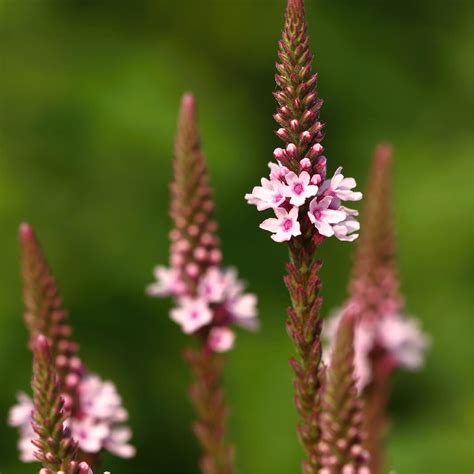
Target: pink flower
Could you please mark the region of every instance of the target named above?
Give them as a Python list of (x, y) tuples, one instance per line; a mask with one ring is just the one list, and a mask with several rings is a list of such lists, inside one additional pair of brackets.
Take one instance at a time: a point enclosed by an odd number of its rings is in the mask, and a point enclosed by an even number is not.
[[(86, 438), (83, 442), (84, 448), (79, 440), (79, 445), (84, 451), (95, 452), (105, 449), (120, 457), (129, 458), (135, 456), (135, 448), (129, 444), (132, 434), (131, 430), (122, 424), (128, 419), (128, 414), (122, 405), (122, 401), (114, 384), (109, 381), (103, 381), (97, 374), (88, 374), (82, 380), (79, 387), (80, 402), (79, 419), (72, 418), (70, 424), (71, 431), (73, 435), (81, 429), (86, 432)], [(121, 436), (119, 445), (115, 433), (117, 432), (127, 432), (128, 436)], [(100, 440), (100, 448), (96, 451), (92, 449), (98, 446)]]
[(122, 401), (120, 396), (117, 391), (116, 386), (110, 381), (104, 381), (96, 374), (88, 374), (82, 380), (78, 389), (81, 403), (81, 412), (86, 413), (88, 417), (98, 419), (105, 419), (111, 422), (122, 422), (128, 420), (128, 414), (122, 406)]
[(344, 178), (341, 172), (343, 167), (339, 167), (336, 171), (334, 175), (330, 180), (326, 180), (321, 186), (320, 191), (320, 195), (329, 196), (335, 196), (342, 200), (347, 201), (357, 201), (362, 199), (362, 193), (351, 191), (356, 185), (356, 181), (352, 178)]
[(26, 424), (30, 423), (32, 412), (34, 408), (30, 397), (23, 392), (18, 392), (17, 396), (18, 404), (13, 406), (9, 411), (8, 424), (13, 427), (19, 427)]
[(160, 297), (179, 294), (183, 291), (184, 286), (180, 278), (179, 270), (172, 268), (168, 268), (159, 264), (154, 270), (154, 275), (157, 281), (147, 287), (147, 295)]
[(225, 352), (229, 350), (233, 347), (235, 339), (235, 333), (227, 327), (215, 327), (211, 329), (208, 338), (208, 344), (211, 349), (216, 352)]
[(231, 318), (232, 322), (248, 329), (256, 329), (258, 326), (256, 304), (257, 306), (257, 298), (254, 294), (244, 293), (245, 286), (243, 282), (237, 278), (237, 271), (233, 268), (228, 268), (223, 270), (217, 267), (211, 267), (202, 278), (198, 285), (198, 290), (199, 296), (210, 303), (224, 304)]
[(268, 165), (270, 169), (270, 178), (273, 180), (277, 180), (282, 182), (285, 180), (285, 176), (289, 173), (290, 170), (285, 166), (281, 165), (281, 163), (277, 163), (269, 162)]
[(238, 325), (247, 329), (254, 330), (258, 329), (259, 325), (257, 318), (257, 297), (253, 294), (248, 293), (246, 294), (240, 294), (230, 299), (227, 305), (228, 310), (230, 313), (234, 322)]
[(268, 179), (262, 177), (261, 182), (262, 186), (255, 186), (253, 189), (251, 194), (246, 194), (245, 197), (249, 204), (256, 205), (258, 211), (262, 211), (271, 208), (277, 208), (285, 201), (285, 197), (283, 194), (283, 185), (279, 180), (275, 179), (268, 180)]
[[(97, 374), (86, 374), (81, 381), (78, 388), (79, 398), (79, 408), (76, 416), (68, 418), (65, 423), (71, 431), (72, 436), (79, 444), (80, 449), (85, 452), (95, 453), (105, 449), (121, 457), (127, 458), (135, 456), (135, 448), (129, 444), (132, 434), (131, 429), (121, 424), (128, 419), (128, 414), (122, 405), (122, 401), (113, 383), (109, 381), (103, 381)], [(9, 425), (19, 428), (20, 434), (18, 445), (20, 452), (20, 459), (24, 462), (31, 462), (36, 461), (34, 454), (36, 449), (31, 441), (37, 437), (31, 426), (33, 406), (32, 400), (26, 395), (22, 393), (17, 395), (19, 403), (10, 409)]]
[(98, 423), (93, 419), (89, 418), (85, 418), (81, 420), (74, 420), (74, 422), (70, 423), (71, 434), (74, 440), (76, 440), (79, 444), (82, 451), (90, 453), (97, 453), (102, 449), (105, 440), (109, 434), (109, 428), (106, 423)]
[(260, 224), (260, 228), (268, 231), (273, 232), (272, 239), (277, 242), (289, 241), (293, 236), (297, 236), (301, 235), (300, 224), (298, 221), (298, 207), (293, 207), (289, 212), (282, 208), (275, 209), (276, 218), (271, 218), (267, 219)]
[(303, 205), (307, 198), (317, 195), (318, 190), (318, 186), (310, 184), (310, 174), (306, 171), (302, 171), (298, 177), (294, 172), (287, 173), (286, 178), (287, 186), (284, 186), (283, 191), (284, 195), (290, 199), (290, 204), (297, 206)]
[(395, 312), (386, 316), (379, 322), (378, 331), (378, 337), (381, 344), (392, 356), (398, 366), (411, 370), (419, 369), (423, 364), (423, 355), (429, 345), (429, 339), (420, 329), (419, 322), (415, 319), (408, 319)]
[(198, 295), (205, 300), (212, 303), (218, 303), (224, 300), (228, 285), (228, 282), (223, 271), (218, 267), (212, 267), (207, 270), (198, 283)]
[(346, 213), (342, 211), (330, 209), (332, 198), (328, 196), (319, 201), (316, 197), (311, 201), (308, 214), (310, 220), (314, 225), (320, 234), (327, 237), (333, 236), (335, 233), (332, 225), (344, 221), (346, 217)]
[(171, 310), (170, 315), (171, 319), (181, 325), (183, 332), (187, 334), (193, 333), (202, 327), (210, 323), (213, 318), (213, 314), (205, 300), (201, 298), (196, 298), (184, 297), (179, 301), (180, 306)]
[(337, 239), (341, 241), (347, 241), (352, 242), (358, 238), (359, 234), (355, 233), (361, 228), (359, 222), (352, 218), (349, 218), (342, 222), (337, 224), (333, 225), (334, 234)]
[(36, 435), (31, 424), (33, 411), (34, 407), (31, 398), (23, 392), (18, 392), (17, 397), (18, 403), (11, 408), (9, 412), (8, 423), (10, 426), (18, 428), (20, 436), (17, 445), (20, 455), (20, 460), (25, 463), (37, 461), (34, 455), (36, 448), (31, 441), (36, 438)]
[(130, 428), (123, 426), (116, 426), (111, 429), (107, 437), (104, 441), (104, 448), (116, 456), (128, 459), (134, 456), (136, 452), (135, 448), (128, 443), (132, 435)]
[[(419, 322), (415, 319), (409, 319), (397, 313), (391, 313), (383, 316), (378, 319), (367, 321), (363, 319), (356, 324), (354, 336), (354, 347), (355, 351), (354, 360), (356, 378), (359, 391), (369, 384), (372, 377), (370, 355), (375, 347), (382, 348), (391, 359), (395, 366), (413, 370), (419, 369), (423, 363), (423, 355), (429, 345), (429, 338), (419, 329)], [(323, 338), (329, 345), (327, 350), (323, 352), (325, 363), (329, 363), (331, 354), (331, 348), (343, 311), (337, 310), (329, 319), (323, 329)]]

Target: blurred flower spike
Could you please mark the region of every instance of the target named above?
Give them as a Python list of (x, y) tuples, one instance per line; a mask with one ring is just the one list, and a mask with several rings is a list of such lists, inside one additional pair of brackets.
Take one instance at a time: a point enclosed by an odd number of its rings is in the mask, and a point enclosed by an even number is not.
[[(33, 228), (27, 224), (21, 224), (20, 229), (20, 241), (22, 256), (23, 293), (25, 306), (25, 322), (30, 335), (30, 347), (33, 352), (38, 349), (38, 337), (47, 344), (51, 369), (55, 375), (63, 403), (64, 423), (78, 445), (79, 451), (95, 459), (103, 449), (120, 457), (129, 458), (135, 456), (135, 448), (128, 443), (132, 435), (131, 430), (123, 424), (128, 420), (128, 414), (114, 384), (109, 381), (104, 381), (97, 375), (88, 371), (77, 354), (79, 345), (71, 339), (72, 328), (68, 323), (68, 315), (62, 307), (62, 302)], [(11, 408), (8, 421), (10, 425), (18, 428), (20, 436), (18, 443), (20, 458), (23, 462), (36, 461), (35, 447), (32, 441), (35, 435), (32, 417), (34, 402), (27, 394), (20, 392), (17, 397), (19, 402)]]
[(171, 319), (179, 325), (185, 334), (197, 334), (205, 341), (208, 348), (215, 352), (226, 352), (234, 346), (235, 335), (230, 326), (236, 325), (248, 329), (257, 329), (259, 325), (257, 318), (257, 297), (253, 294), (245, 293), (245, 285), (238, 277), (235, 268), (221, 268), (222, 255), (219, 246), (219, 239), (216, 234), (217, 224), (213, 216), (214, 205), (204, 156), (200, 148), (195, 98), (190, 94), (185, 94), (182, 99), (175, 150), (174, 169), (174, 178), (172, 186), (171, 216), (174, 222), (174, 228), (171, 232), (170, 267), (158, 265), (154, 270), (155, 282), (148, 286), (147, 294), (154, 297), (174, 297), (175, 306), (170, 313)]

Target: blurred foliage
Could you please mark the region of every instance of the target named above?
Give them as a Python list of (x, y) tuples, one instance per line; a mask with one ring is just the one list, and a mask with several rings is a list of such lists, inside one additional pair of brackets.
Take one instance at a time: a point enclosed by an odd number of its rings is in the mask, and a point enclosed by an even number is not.
[[(232, 407), (231, 434), (238, 447), (238, 472), (246, 474), (286, 474), (297, 471), (302, 452), (295, 435), (291, 375), (287, 360), (292, 351), (283, 324), (288, 297), (281, 279), (286, 256), (284, 246), (275, 244), (257, 226), (262, 216), (243, 202), (243, 195), (259, 180), (278, 141), (273, 134), (273, 67), (284, 7), (282, 0), (185, 1), (143, 0), (0, 0), (0, 244), (3, 251), (0, 272), (0, 420), (5, 420), (17, 389), (28, 389), (31, 365), (23, 325), (16, 236), (18, 223), (26, 219), (36, 227), (72, 315), (84, 359), (91, 369), (116, 381), (130, 411), (139, 454), (129, 462), (104, 456), (104, 465), (115, 473), (196, 473), (197, 448), (188, 428), (192, 413), (184, 391), (190, 377), (179, 353), (187, 340), (168, 319), (169, 302), (148, 299), (143, 294), (154, 264), (167, 262), (169, 220), (167, 214), (171, 151), (179, 97), (186, 89), (195, 92), (200, 103), (202, 133), (216, 195), (226, 263), (239, 263), (240, 273), (259, 296), (263, 329), (258, 335), (240, 333), (236, 350), (229, 354), (225, 389)], [(391, 409), (390, 466), (402, 474), (472, 472), (474, 428), (473, 332), (474, 236), (473, 210), (474, 6), (472, 0), (361, 0), (307, 0), (308, 14), (327, 126), (326, 147), (332, 169), (339, 163), (363, 185), (374, 143), (385, 139), (394, 143), (396, 149), (395, 184), (401, 270), (408, 311), (420, 317), (434, 340), (425, 371), (419, 374), (398, 374)], [(325, 313), (344, 299), (352, 245), (329, 241), (323, 248)], [(30, 473), (34, 467), (17, 462), (15, 430), (1, 427), (0, 470), (6, 474)]]

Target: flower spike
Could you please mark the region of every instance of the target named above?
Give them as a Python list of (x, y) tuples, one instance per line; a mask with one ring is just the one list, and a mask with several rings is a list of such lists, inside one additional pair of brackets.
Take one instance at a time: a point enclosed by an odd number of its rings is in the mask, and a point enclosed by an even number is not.
[[(197, 335), (200, 345), (199, 349), (186, 349), (184, 356), (193, 373), (194, 381), (190, 389), (190, 396), (196, 410), (198, 419), (192, 426), (202, 448), (201, 470), (205, 474), (229, 474), (233, 472), (233, 448), (225, 441), (225, 423), (228, 411), (226, 407), (220, 383), (223, 361), (217, 354), (231, 349), (234, 345), (235, 335), (231, 326), (235, 325), (250, 329), (258, 328), (255, 295), (244, 293), (245, 284), (237, 278), (237, 272), (232, 268), (224, 268), (220, 266), (222, 258), (217, 235), (217, 224), (213, 216), (214, 206), (207, 170), (205, 157), (201, 149), (197, 121), (196, 101), (191, 94), (185, 94), (182, 98), (177, 131), (173, 166), (174, 178), (171, 187), (171, 212), (174, 228), (171, 232), (170, 267), (156, 266), (155, 271), (156, 282), (147, 287), (148, 295), (157, 297), (172, 296), (176, 305), (170, 312), (171, 319), (179, 325), (184, 333)], [(267, 190), (265, 194), (271, 194), (271, 190)]]
[(322, 263), (317, 257), (317, 250), (324, 239), (333, 236), (342, 241), (355, 241), (360, 226), (356, 219), (357, 211), (344, 206), (341, 202), (361, 200), (362, 194), (353, 190), (356, 184), (355, 180), (344, 176), (338, 167), (333, 177), (327, 177), (327, 162), (322, 144), (324, 126), (320, 119), (320, 111), (323, 101), (318, 97), (317, 84), (317, 74), (312, 71), (313, 54), (310, 49), (303, 0), (288, 0), (282, 37), (278, 44), (278, 55), (276, 81), (277, 89), (274, 95), (278, 105), (274, 118), (279, 127), (275, 133), (284, 143), (283, 147), (274, 149), (275, 162), (269, 163), (270, 173), (268, 178), (262, 178), (260, 186), (256, 186), (244, 198), (260, 211), (271, 209), (276, 215), (263, 221), (260, 227), (272, 233), (271, 238), (277, 242), (287, 242), (290, 256), (285, 281), (289, 291), (292, 305), (288, 310), (287, 331), (294, 344), (299, 357), (290, 361), (295, 373), (295, 403), (300, 416), (298, 431), (307, 455), (304, 465), (304, 474), (317, 474), (321, 466), (317, 447), (320, 437), (319, 417), (321, 408), (321, 389), (323, 376), (320, 364), (322, 354), (320, 339), (322, 324), (320, 313), (321, 304), (319, 271)]
[[(391, 181), (392, 148), (388, 145), (380, 145), (376, 148), (369, 178), (363, 217), (363, 231), (357, 247), (349, 289), (349, 304), (356, 304), (359, 312), (355, 329), (354, 343), (355, 347), (355, 367), (358, 388), (365, 402), (365, 413), (367, 438), (364, 445), (370, 455), (370, 469), (373, 474), (382, 473), (384, 457), (384, 438), (388, 426), (386, 408), (390, 397), (392, 372), (397, 368), (413, 370), (419, 369), (423, 363), (423, 355), (429, 344), (429, 338), (422, 332), (416, 319), (408, 318), (404, 313), (404, 302), (399, 289), (399, 279), (395, 253), (395, 241), (392, 216)], [(339, 311), (328, 323), (325, 330), (327, 340), (333, 345), (337, 326), (342, 316)]]
[[(36, 352), (38, 336), (46, 340), (49, 348), (51, 368), (57, 376), (58, 389), (64, 404), (64, 414), (67, 418), (68, 427), (72, 435), (78, 442), (78, 457), (93, 466), (98, 462), (99, 455), (102, 450), (107, 450), (120, 457), (129, 458), (135, 454), (135, 448), (127, 443), (131, 437), (131, 430), (122, 424), (128, 419), (128, 415), (112, 382), (102, 380), (95, 374), (88, 372), (77, 353), (78, 345), (71, 339), (72, 329), (68, 322), (67, 314), (62, 307), (62, 302), (36, 236), (31, 226), (23, 223), (20, 227), (20, 240), (22, 259), (23, 292), (25, 307), (25, 322), (28, 330), (31, 350)], [(9, 424), (19, 429), (20, 438), (18, 444), (22, 462), (31, 462), (35, 460), (34, 451), (31, 441), (36, 435), (32, 427), (31, 413), (33, 408), (33, 401), (27, 394), (19, 393), (17, 404), (10, 409)]]

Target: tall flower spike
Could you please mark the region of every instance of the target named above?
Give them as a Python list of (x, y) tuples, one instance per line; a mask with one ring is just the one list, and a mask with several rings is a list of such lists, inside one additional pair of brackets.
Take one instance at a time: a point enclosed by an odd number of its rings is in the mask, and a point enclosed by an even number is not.
[(298, 431), (308, 457), (303, 464), (305, 474), (316, 474), (321, 466), (317, 447), (320, 437), (319, 423), (321, 386), (321, 346), (320, 339), (322, 324), (320, 313), (321, 304), (319, 271), (322, 263), (316, 256), (317, 250), (324, 239), (333, 236), (340, 240), (351, 241), (357, 238), (358, 223), (355, 219), (358, 212), (341, 205), (341, 201), (355, 201), (361, 199), (361, 193), (352, 191), (356, 184), (354, 179), (344, 177), (339, 167), (332, 178), (326, 179), (326, 158), (322, 153), (323, 125), (319, 118), (322, 100), (318, 98), (317, 85), (317, 75), (312, 72), (313, 55), (310, 50), (303, 0), (288, 0), (282, 38), (279, 43), (276, 82), (278, 87), (274, 95), (278, 104), (277, 113), (273, 116), (280, 127), (275, 133), (284, 143), (284, 148), (278, 148), (273, 152), (277, 163), (269, 163), (270, 171), (269, 179), (263, 178), (260, 185), (244, 197), (259, 210), (272, 209), (277, 217), (265, 220), (260, 227), (273, 233), (272, 239), (278, 242), (288, 242), (290, 256), (285, 281), (289, 291), (292, 305), (288, 311), (287, 330), (300, 357), (290, 361), (295, 373), (295, 403), (300, 416)]
[[(400, 313), (403, 307), (403, 300), (399, 291), (399, 279), (395, 256), (395, 242), (392, 215), (391, 179), (392, 149), (389, 145), (379, 145), (375, 151), (373, 163), (369, 178), (363, 217), (364, 231), (357, 247), (350, 287), (351, 300), (364, 303), (360, 316), (366, 321), (380, 320), (382, 316), (392, 313)], [(388, 426), (386, 410), (391, 390), (391, 376), (395, 362), (383, 347), (373, 350), (369, 361), (371, 378), (364, 391), (364, 397), (366, 401), (366, 421), (367, 439), (365, 444), (371, 456), (370, 466), (373, 474), (382, 472), (384, 461), (384, 439)]]
[(31, 341), (33, 353), (33, 378), (32, 383), (34, 404), (33, 419), (33, 428), (38, 438), (33, 441), (38, 450), (34, 454), (44, 466), (54, 472), (61, 471), (69, 471), (70, 462), (75, 460), (77, 448), (77, 443), (72, 439), (69, 431), (64, 425), (67, 415), (64, 405), (64, 401), (60, 395), (60, 388), (48, 341), (42, 334)]
[(321, 427), (322, 435), (319, 447), (323, 467), (321, 471), (328, 474), (343, 474), (347, 473), (360, 474), (368, 474), (368, 453), (362, 446), (365, 436), (363, 401), (359, 398), (354, 371), (354, 325), (358, 312), (354, 305), (349, 305), (343, 312), (336, 336), (330, 365), (327, 371), (327, 378), (324, 388), (322, 403)]
[[(179, 275), (185, 283), (186, 291), (192, 297), (197, 295), (199, 283), (208, 268), (221, 263), (221, 253), (219, 249), (219, 240), (216, 234), (217, 224), (213, 216), (214, 205), (207, 172), (206, 159), (201, 149), (199, 132), (197, 126), (197, 107), (194, 97), (190, 94), (185, 94), (182, 99), (175, 146), (174, 173), (174, 181), (171, 188), (172, 192), (171, 213), (175, 226), (172, 233), (171, 264), (179, 270)], [(185, 350), (185, 358), (193, 371), (194, 381), (190, 388), (190, 397), (195, 407), (198, 419), (193, 425), (193, 430), (201, 445), (203, 452), (200, 464), (202, 472), (206, 474), (231, 474), (233, 461), (232, 448), (225, 442), (225, 421), (227, 414), (222, 390), (220, 386), (220, 377), (223, 361), (213, 354), (204, 343), (199, 350)], [(212, 319), (211, 315), (207, 323)]]
[[(392, 148), (387, 145), (379, 145), (375, 151), (373, 163), (369, 178), (363, 218), (364, 229), (356, 251), (351, 280), (349, 286), (349, 301), (357, 305), (359, 313), (355, 333), (355, 360), (358, 388), (365, 402), (365, 414), (367, 438), (364, 444), (370, 455), (370, 466), (372, 474), (377, 474), (383, 471), (384, 457), (384, 438), (388, 423), (386, 409), (390, 397), (392, 372), (398, 367), (414, 370), (420, 368), (423, 362), (423, 354), (429, 343), (427, 336), (422, 333), (417, 320), (409, 318), (403, 314), (404, 302), (399, 290), (399, 280), (395, 254), (395, 242), (392, 217), (391, 200), (391, 178)], [(333, 346), (335, 329), (341, 316), (340, 312), (326, 326), (328, 339)]]
[(230, 325), (238, 325), (252, 330), (258, 326), (256, 315), (256, 296), (243, 293), (245, 285), (237, 279), (236, 270), (220, 268), (222, 257), (216, 232), (217, 224), (213, 216), (214, 205), (204, 157), (200, 146), (195, 98), (190, 94), (185, 94), (182, 99), (176, 139), (174, 162), (174, 178), (171, 188), (171, 216), (175, 226), (171, 232), (170, 269), (160, 265), (155, 268), (156, 282), (148, 287), (148, 294), (152, 296), (172, 296), (177, 304), (170, 312), (171, 319), (180, 325), (183, 332), (197, 335), (200, 343), (199, 350), (185, 350), (185, 358), (194, 374), (194, 382), (190, 389), (190, 397), (195, 407), (198, 420), (192, 425), (202, 448), (201, 470), (205, 474), (230, 474), (233, 470), (233, 449), (225, 441), (225, 424), (227, 412), (220, 383), (223, 361), (215, 354), (232, 349), (235, 337)]
[[(113, 382), (103, 381), (95, 374), (88, 372), (77, 355), (78, 345), (71, 340), (72, 329), (67, 320), (67, 314), (62, 308), (62, 302), (34, 231), (27, 223), (20, 226), (20, 241), (22, 253), (22, 272), (24, 287), (23, 291), (25, 306), (25, 322), (30, 334), (30, 347), (33, 351), (38, 335), (42, 334), (48, 341), (55, 372), (58, 376), (58, 385), (68, 416), (68, 425), (73, 437), (79, 442), (79, 458), (92, 466), (98, 463), (99, 455), (102, 450), (107, 450), (120, 457), (128, 458), (134, 456), (135, 448), (127, 443), (131, 437), (131, 430), (122, 424), (128, 419), (128, 412), (122, 407), (122, 403)], [(25, 393), (18, 393), (18, 404), (10, 409), (9, 424), (19, 429), (20, 438), (18, 443), (21, 461), (30, 462), (35, 460), (31, 442), (34, 435), (31, 425), (31, 413), (34, 403)]]

